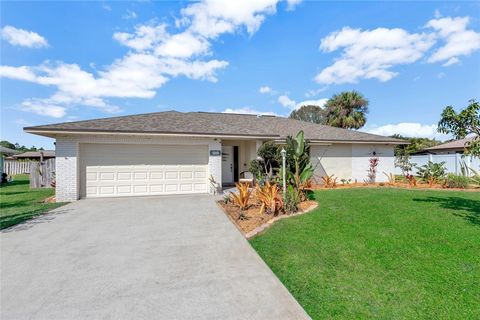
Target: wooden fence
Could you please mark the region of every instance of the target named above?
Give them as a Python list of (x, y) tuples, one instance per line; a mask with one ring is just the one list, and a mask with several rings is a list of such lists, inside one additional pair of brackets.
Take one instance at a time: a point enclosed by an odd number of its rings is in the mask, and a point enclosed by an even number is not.
[(24, 174), (26, 174), (30, 173), (30, 167), (31, 161), (26, 161), (8, 160), (4, 160), (3, 163), (3, 172), (9, 175)]
[(55, 181), (55, 158), (46, 160), (39, 162), (31, 162), (30, 173), (30, 188), (48, 188), (55, 187), (51, 184)]

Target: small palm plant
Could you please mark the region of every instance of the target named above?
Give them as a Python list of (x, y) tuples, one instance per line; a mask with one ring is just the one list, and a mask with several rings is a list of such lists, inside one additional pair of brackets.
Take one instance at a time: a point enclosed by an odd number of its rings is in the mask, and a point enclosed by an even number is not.
[(332, 188), (336, 187), (337, 183), (337, 178), (333, 176), (335, 175), (333, 174), (329, 176), (323, 176), (322, 179), (323, 182), (325, 187), (328, 188)]
[(267, 181), (264, 186), (260, 186), (257, 182), (256, 187), (256, 192), (255, 194), (258, 201), (261, 205), (260, 211), (263, 215), (264, 211), (268, 214), (275, 214), (279, 212), (279, 211), (283, 209), (283, 200), (280, 194), (277, 184), (272, 184)]
[(244, 213), (245, 210), (248, 209), (249, 204), (249, 200), (252, 193), (252, 189), (249, 188), (249, 184), (247, 183), (236, 183), (236, 187), (238, 191), (238, 193), (236, 193), (230, 192), (230, 196), (233, 204), (239, 207), (240, 209), (240, 213), (238, 218), (241, 220), (245, 219), (246, 217)]

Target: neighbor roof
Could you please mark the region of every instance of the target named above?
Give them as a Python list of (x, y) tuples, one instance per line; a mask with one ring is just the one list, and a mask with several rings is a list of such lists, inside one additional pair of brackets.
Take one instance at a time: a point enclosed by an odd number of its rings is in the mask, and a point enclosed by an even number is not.
[(388, 137), (316, 124), (292, 119), (273, 116), (220, 113), (167, 111), (162, 112), (80, 121), (37, 126), (24, 128), (26, 132), (48, 134), (53, 135), (57, 132), (81, 133), (86, 132), (118, 133), (183, 134), (205, 136), (227, 136), (264, 137), (268, 139), (284, 139), (289, 135), (295, 135), (298, 131), (303, 130), (307, 139), (317, 141), (341, 141), (366, 142), (405, 143), (405, 141)]
[(0, 153), (2, 154), (11, 155), (16, 154), (21, 152), (10, 148), (9, 148), (2, 146), (0, 146)]
[(474, 137), (468, 137), (466, 138), (457, 140), (438, 145), (424, 149), (424, 151), (436, 150), (455, 149), (460, 149), (464, 148), (466, 143), (474, 139)]
[(55, 157), (55, 151), (51, 150), (41, 150), (37, 151), (29, 151), (19, 154), (14, 155), (15, 158), (34, 158), (36, 157), (40, 158), (40, 154), (43, 153), (43, 157), (49, 158), (54, 157)]

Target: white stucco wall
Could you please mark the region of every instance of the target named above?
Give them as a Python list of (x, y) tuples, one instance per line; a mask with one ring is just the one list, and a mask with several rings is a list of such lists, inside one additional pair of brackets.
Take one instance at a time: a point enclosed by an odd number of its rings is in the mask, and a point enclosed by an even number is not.
[(367, 179), (367, 172), (369, 169), (369, 160), (373, 155), (374, 151), (379, 159), (379, 162), (377, 168), (376, 182), (387, 182), (388, 178), (382, 173), (384, 172), (388, 174), (394, 172), (394, 145), (375, 145), (353, 144), (352, 147), (352, 180), (357, 179), (358, 182), (362, 182)]
[[(79, 145), (82, 143), (98, 143), (121, 144), (158, 144), (189, 145), (208, 145), (209, 150), (221, 150), (221, 143), (219, 139), (209, 138), (183, 137), (164, 136), (116, 135), (59, 135), (56, 139), (56, 195), (57, 201), (71, 201), (78, 200), (80, 195), (80, 168), (81, 154), (79, 154)], [(221, 184), (221, 156), (209, 156), (208, 171), (208, 176), (212, 175), (217, 183)], [(213, 192), (213, 188), (209, 191)]]
[(330, 175), (334, 174), (339, 179), (352, 179), (352, 182), (362, 182), (367, 179), (367, 172), (369, 169), (369, 160), (373, 155), (374, 151), (379, 159), (376, 182), (384, 182), (389, 179), (381, 172), (394, 173), (394, 145), (364, 144), (333, 144), (331, 145), (312, 145), (310, 150), (312, 164), (315, 168), (314, 179), (317, 183), (321, 183), (321, 176)]
[(352, 146), (349, 144), (337, 144), (333, 145), (327, 145), (323, 146), (319, 145), (312, 145), (310, 148), (310, 159), (314, 169), (314, 178), (315, 182), (320, 183), (322, 182), (322, 177), (327, 175), (329, 176), (333, 174), (339, 179), (350, 179), (352, 176), (352, 162), (351, 158), (352, 154)]

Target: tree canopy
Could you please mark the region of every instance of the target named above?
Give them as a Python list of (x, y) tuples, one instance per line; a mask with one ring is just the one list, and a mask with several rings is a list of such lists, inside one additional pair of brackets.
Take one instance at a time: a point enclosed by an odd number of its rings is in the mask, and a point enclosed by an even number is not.
[(326, 115), (326, 125), (348, 129), (358, 129), (364, 126), (366, 122), (366, 115), (368, 112), (368, 100), (360, 93), (356, 91), (346, 91), (335, 95), (327, 101), (325, 111)]
[(294, 110), (290, 113), (289, 118), (319, 124), (325, 124), (325, 112), (323, 108), (319, 106), (315, 105), (305, 105), (298, 108), (300, 109)]
[(466, 143), (465, 148), (465, 154), (468, 154), (479, 157), (480, 155), (480, 104), (475, 100), (473, 99), (469, 101), (469, 105), (464, 109), (457, 113), (452, 106), (447, 106), (443, 111), (441, 115), (441, 119), (438, 124), (438, 132), (448, 134), (452, 134), (457, 139), (462, 139), (471, 134), (475, 135), (474, 139)]
[(427, 138), (407, 137), (397, 134), (390, 136), (394, 138), (406, 140), (411, 144), (405, 145), (399, 145), (395, 147), (395, 155), (411, 154), (424, 149), (435, 146), (442, 143), (441, 141), (433, 139)]
[(0, 145), (7, 148), (23, 152), (30, 151), (44, 150), (42, 149), (44, 148), (37, 148), (34, 146), (33, 146), (29, 148), (24, 146), (17, 143), (12, 143), (6, 140), (2, 140), (1, 142), (0, 140)]

